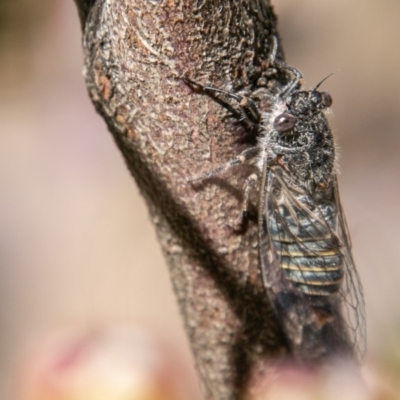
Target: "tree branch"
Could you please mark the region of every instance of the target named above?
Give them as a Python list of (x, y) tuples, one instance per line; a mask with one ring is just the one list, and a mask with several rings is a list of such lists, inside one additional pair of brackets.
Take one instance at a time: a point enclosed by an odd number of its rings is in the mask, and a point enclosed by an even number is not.
[(271, 359), (284, 351), (281, 336), (263, 288), (258, 268), (256, 224), (251, 220), (245, 233), (238, 234), (230, 228), (237, 221), (242, 199), (243, 174), (236, 170), (229, 176), (195, 187), (188, 180), (208, 172), (244, 149), (239, 140), (240, 128), (234, 126), (221, 107), (208, 98), (192, 92), (180, 78), (187, 72), (193, 79), (225, 89), (234, 90), (250, 87), (258, 77), (260, 64), (268, 58), (271, 34), (276, 35), (276, 19), (268, 1), (258, 0), (205, 1), (163, 0), (96, 0), (76, 0), (84, 32), (85, 74), (89, 93), (96, 108), (106, 121), (148, 205), (168, 266), (207, 399), (237, 399), (249, 391), (249, 381), (267, 368)]

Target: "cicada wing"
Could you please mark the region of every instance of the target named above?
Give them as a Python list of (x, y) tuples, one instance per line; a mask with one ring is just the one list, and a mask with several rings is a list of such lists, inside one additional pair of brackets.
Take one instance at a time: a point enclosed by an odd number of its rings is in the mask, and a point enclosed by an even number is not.
[[(315, 302), (290, 280), (285, 277), (285, 272), (282, 266), (282, 254), (284, 250), (280, 244), (290, 240), (299, 252), (307, 252), (311, 250), (296, 236), (301, 228), (294, 215), (301, 215), (311, 222), (312, 229), (316, 232), (328, 229), (325, 220), (320, 216), (316, 217), (305, 205), (295, 199), (281, 175), (283, 170), (271, 168), (264, 172), (261, 187), (259, 217), (259, 242), (260, 264), (265, 286), (270, 300), (283, 330), (286, 336), (286, 340), (291, 351), (304, 358), (304, 353), (315, 345), (321, 347), (321, 342), (316, 336), (314, 331), (319, 329), (315, 307), (319, 307)], [(282, 209), (291, 210), (282, 214)], [(292, 258), (288, 263), (297, 262)], [(303, 279), (306, 283), (307, 277), (303, 275)], [(325, 312), (321, 308), (321, 313)], [(331, 303), (328, 308), (332, 307)]]
[[(352, 269), (350, 277), (346, 279), (346, 287), (342, 287), (343, 268), (342, 263), (344, 256), (346, 268), (349, 266), (348, 255), (350, 251), (340, 238), (339, 227), (343, 225), (337, 222), (338, 209), (333, 198), (324, 202), (318, 201), (305, 191), (290, 183), (290, 176), (278, 166), (264, 171), (261, 189), (259, 227), (260, 262), (264, 281), (271, 302), (286, 335), (289, 347), (303, 359), (308, 352), (315, 352), (310, 357), (323, 357), (332, 353), (352, 353), (352, 343), (347, 331), (348, 322), (343, 319), (342, 304), (347, 297), (344, 291), (350, 289), (350, 296), (354, 294), (351, 283), (355, 278)], [(350, 304), (355, 304), (352, 298)]]
[(365, 353), (366, 345), (366, 328), (365, 305), (363, 289), (359, 275), (355, 266), (351, 250), (352, 245), (346, 220), (341, 203), (338, 189), (337, 178), (335, 180), (335, 200), (338, 212), (337, 236), (342, 240), (342, 250), (344, 258), (344, 277), (340, 292), (343, 314), (346, 324), (350, 340), (357, 356), (360, 360)]

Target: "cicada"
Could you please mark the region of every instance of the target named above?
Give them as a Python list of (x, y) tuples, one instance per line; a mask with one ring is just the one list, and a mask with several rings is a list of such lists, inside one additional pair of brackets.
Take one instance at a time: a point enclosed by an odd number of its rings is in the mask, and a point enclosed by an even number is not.
[(311, 90), (302, 90), (302, 75), (300, 71), (277, 59), (278, 40), (274, 39), (265, 76), (272, 76), (272, 69), (283, 71), (289, 78), (287, 84), (274, 91), (267, 85), (258, 85), (245, 91), (235, 93), (201, 85), (187, 78), (186, 83), (212, 98), (227, 108), (255, 137), (255, 145), (248, 148), (227, 163), (196, 180), (209, 179), (241, 163), (249, 162), (255, 165), (256, 172), (247, 177), (244, 193), (244, 216), (247, 205), (250, 189), (258, 181), (259, 199), (258, 208), (259, 264), (264, 286), (284, 334), (289, 351), (298, 360), (314, 361), (333, 356), (347, 356), (360, 358), (365, 349), (365, 319), (363, 289), (352, 257), (350, 237), (339, 195), (338, 184), (335, 142), (325, 114), (332, 104), (332, 99), (329, 93), (317, 90), (323, 81)]

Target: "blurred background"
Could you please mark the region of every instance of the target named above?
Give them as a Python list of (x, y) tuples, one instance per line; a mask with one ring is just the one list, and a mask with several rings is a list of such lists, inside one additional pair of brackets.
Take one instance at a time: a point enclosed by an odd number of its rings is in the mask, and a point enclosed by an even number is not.
[[(0, 399), (11, 400), (23, 365), (37, 359), (37, 349), (55, 342), (65, 343), (65, 337), (76, 337), (72, 353), (89, 341), (95, 349), (100, 343), (117, 341), (141, 343), (144, 329), (157, 345), (180, 355), (185, 372), (194, 381), (190, 399), (198, 397), (198, 384), (195, 380), (190, 352), (167, 273), (146, 208), (103, 121), (96, 113), (87, 95), (82, 75), (81, 32), (73, 0), (1, 0), (0, 5), (0, 333)], [(397, 42), (400, 37), (400, 2), (393, 0), (328, 0), (321, 2), (309, 0), (274, 0), (287, 61), (303, 72), (308, 89), (332, 72), (336, 73), (323, 84), (323, 89), (332, 93), (334, 114), (330, 119), (340, 147), (340, 181), (341, 195), (352, 236), (355, 258), (364, 286), (367, 308), (369, 359), (378, 364), (395, 359), (400, 347), (400, 220), (400, 50)]]

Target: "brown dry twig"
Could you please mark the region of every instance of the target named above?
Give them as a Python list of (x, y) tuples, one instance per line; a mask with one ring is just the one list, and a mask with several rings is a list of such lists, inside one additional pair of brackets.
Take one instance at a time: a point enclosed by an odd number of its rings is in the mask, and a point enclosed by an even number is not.
[(284, 351), (281, 337), (263, 289), (258, 269), (256, 224), (251, 220), (245, 232), (239, 234), (230, 228), (237, 219), (242, 197), (243, 178), (238, 170), (226, 177), (194, 187), (188, 180), (211, 170), (240, 151), (241, 145), (235, 128), (223, 109), (207, 97), (192, 92), (181, 78), (185, 72), (198, 81), (233, 90), (251, 85), (257, 77), (257, 66), (268, 58), (271, 35), (276, 35), (276, 18), (268, 1), (258, 0), (205, 1), (161, 0), (76, 0), (82, 24), (86, 82), (94, 105), (106, 121), (129, 168), (147, 202), (168, 266), (207, 399), (235, 399), (250, 391), (248, 384), (254, 376), (266, 370), (269, 360)]

